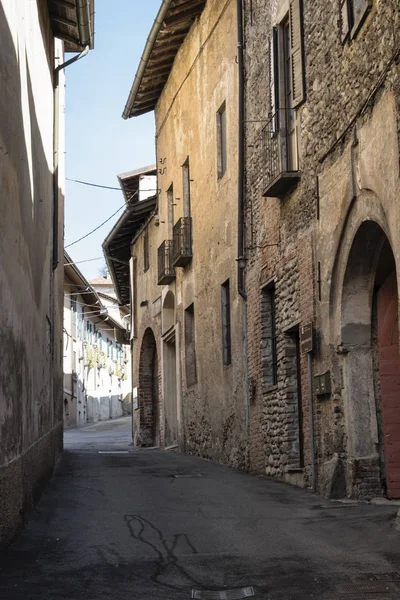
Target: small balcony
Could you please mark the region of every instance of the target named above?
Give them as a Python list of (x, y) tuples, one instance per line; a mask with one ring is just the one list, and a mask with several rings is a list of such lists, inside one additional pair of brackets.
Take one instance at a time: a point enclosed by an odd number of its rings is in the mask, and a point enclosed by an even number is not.
[(173, 253), (172, 262), (174, 267), (183, 267), (191, 261), (192, 257), (192, 221), (191, 217), (181, 217), (175, 225), (173, 229)]
[(171, 283), (175, 278), (175, 269), (172, 263), (173, 240), (165, 240), (158, 249), (158, 285), (167, 285)]
[(300, 173), (298, 163), (297, 126), (296, 125), (296, 112), (292, 109), (279, 109), (272, 117), (262, 131), (262, 145), (264, 174), (263, 191), (263, 197), (281, 197), (294, 187), (300, 179)]

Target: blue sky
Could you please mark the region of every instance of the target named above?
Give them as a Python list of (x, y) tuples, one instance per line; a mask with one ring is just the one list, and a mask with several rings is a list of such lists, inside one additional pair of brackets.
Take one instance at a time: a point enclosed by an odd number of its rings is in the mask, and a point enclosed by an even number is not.
[[(96, 0), (95, 49), (86, 57), (66, 70), (67, 83), (66, 114), (66, 163), (67, 177), (108, 186), (118, 186), (117, 174), (154, 163), (154, 122), (153, 113), (125, 121), (121, 117), (146, 40), (160, 5), (160, 0), (113, 0)], [(122, 192), (97, 189), (66, 181), (65, 206), (65, 245), (70, 244), (103, 222), (124, 203)], [(102, 256), (101, 244), (121, 212), (116, 217), (95, 233), (83, 241), (66, 249), (75, 262)], [(105, 260), (77, 264), (81, 271), (89, 279), (97, 277)]]

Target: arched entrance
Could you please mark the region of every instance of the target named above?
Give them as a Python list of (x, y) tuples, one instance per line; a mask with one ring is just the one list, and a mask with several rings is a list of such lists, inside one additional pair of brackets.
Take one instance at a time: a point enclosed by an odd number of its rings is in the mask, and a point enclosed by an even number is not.
[(139, 411), (139, 429), (137, 439), (137, 445), (147, 447), (160, 445), (160, 404), (159, 400), (160, 378), (160, 372), (156, 341), (152, 330), (148, 328), (145, 333), (142, 342), (139, 365), (139, 387), (138, 391)]
[(379, 225), (372, 221), (365, 221), (357, 231), (351, 247), (343, 283), (341, 333), (343, 346), (345, 350), (343, 368), (346, 412), (348, 463), (351, 470), (350, 479), (354, 485), (358, 486), (357, 495), (371, 495), (383, 491), (391, 498), (400, 498), (400, 369), (398, 315), (398, 295), (395, 259), (388, 239)]

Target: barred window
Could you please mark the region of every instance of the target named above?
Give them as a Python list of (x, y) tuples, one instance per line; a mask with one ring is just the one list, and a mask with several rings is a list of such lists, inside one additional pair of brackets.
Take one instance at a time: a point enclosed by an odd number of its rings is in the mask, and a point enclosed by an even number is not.
[(276, 386), (278, 379), (277, 341), (276, 332), (275, 297), (275, 286), (272, 284), (262, 290), (261, 307), (261, 316), (262, 320), (261, 331), (261, 347), (262, 361), (263, 385), (268, 386)]

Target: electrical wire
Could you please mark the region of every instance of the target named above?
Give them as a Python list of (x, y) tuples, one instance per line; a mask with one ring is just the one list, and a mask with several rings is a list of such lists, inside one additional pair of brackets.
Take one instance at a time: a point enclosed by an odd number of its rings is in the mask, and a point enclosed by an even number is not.
[[(84, 181), (80, 180), (73, 179), (66, 177), (66, 180), (72, 182), (92, 187), (96, 187), (97, 188), (121, 192), (121, 188), (119, 187), (107, 186)], [(139, 191), (144, 192), (157, 191), (157, 188), (153, 188), (149, 189), (142, 189)]]
[(101, 185), (83, 181), (79, 180), (77, 180), (66, 177), (66, 180), (72, 182), (92, 187), (116, 191), (121, 191), (121, 187), (116, 187)]
[(67, 245), (65, 248), (66, 249), (72, 246), (85, 239), (91, 235), (98, 230), (108, 222), (115, 216), (124, 208), (126, 207), (126, 206), (125, 202), (123, 205), (108, 218), (105, 221), (82, 237)]
[[(85, 263), (87, 262), (91, 262), (99, 260), (104, 260), (104, 256), (95, 258), (90, 259), (86, 259), (81, 261), (66, 263), (65, 262), (63, 266), (67, 266)], [(75, 285), (73, 284), (67, 284), (70, 285)], [(86, 290), (88, 289), (86, 288), (85, 288)]]

